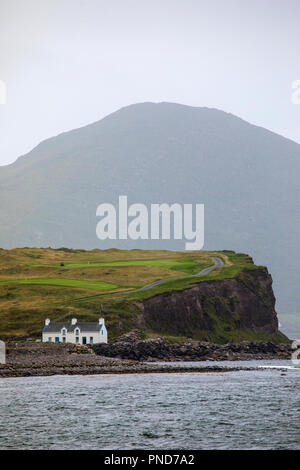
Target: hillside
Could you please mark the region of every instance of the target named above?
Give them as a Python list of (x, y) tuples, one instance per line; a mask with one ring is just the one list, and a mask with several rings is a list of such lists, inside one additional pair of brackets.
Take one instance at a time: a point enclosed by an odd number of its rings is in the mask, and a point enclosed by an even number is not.
[(268, 266), (272, 272), (279, 313), (297, 313), (299, 302), (299, 269), (296, 255), (300, 248), (299, 187), (300, 161), (300, 146), (278, 135), (250, 124), (232, 115), (215, 109), (197, 108), (169, 103), (143, 103), (124, 108), (91, 125), (48, 139), (13, 164), (0, 168), (0, 246), (7, 248), (28, 246), (84, 248), (161, 249), (183, 250), (184, 246), (182, 241), (153, 241), (149, 240), (101, 242), (96, 238), (96, 207), (103, 202), (117, 204), (119, 195), (128, 195), (128, 203), (205, 203), (205, 250), (226, 248), (241, 252), (251, 252), (256, 263)]
[[(147, 338), (163, 334), (173, 341), (181, 341), (189, 337), (222, 343), (244, 340), (261, 340), (286, 341), (285, 336), (278, 332), (277, 316), (274, 309), (275, 301), (272, 289), (272, 279), (265, 268), (254, 265), (249, 256), (228, 251), (216, 252), (183, 252), (134, 250), (124, 251), (114, 249), (85, 251), (65, 248), (55, 249), (20, 248), (9, 250), (0, 250), (0, 337), (40, 337), (45, 318), (69, 320), (74, 316), (83, 321), (92, 321), (104, 314), (111, 339), (136, 328)], [(166, 282), (145, 289), (145, 286), (159, 280), (166, 280)], [(223, 266), (216, 266), (212, 260), (217, 258)], [(214, 268), (208, 273), (208, 267)]]

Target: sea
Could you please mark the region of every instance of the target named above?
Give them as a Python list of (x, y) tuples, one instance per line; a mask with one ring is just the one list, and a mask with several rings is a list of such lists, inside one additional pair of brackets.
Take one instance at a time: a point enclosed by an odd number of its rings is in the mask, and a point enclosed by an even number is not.
[[(17, 378), (0, 378), (0, 449), (80, 449), (107, 450), (154, 449), (158, 450), (245, 449), (300, 449), (300, 368), (294, 367), (290, 361), (207, 362), (174, 363), (175, 373), (121, 374), (78, 376), (60, 376)], [(239, 367), (251, 369), (228, 372), (182, 373), (175, 372), (177, 365)]]

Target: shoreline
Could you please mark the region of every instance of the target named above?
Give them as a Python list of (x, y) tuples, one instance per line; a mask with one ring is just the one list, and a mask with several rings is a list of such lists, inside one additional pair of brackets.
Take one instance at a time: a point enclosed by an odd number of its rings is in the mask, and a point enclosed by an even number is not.
[[(116, 368), (99, 367), (97, 368), (70, 368), (34, 369), (25, 369), (13, 370), (6, 368), (0, 368), (0, 379), (12, 378), (41, 377), (66, 376), (80, 376), (103, 375), (129, 375), (160, 374), (173, 374), (206, 373), (218, 373), (237, 372), (242, 371), (246, 372), (258, 370), (269, 369), (269, 367), (249, 367), (245, 366), (233, 367), (219, 366), (195, 367), (189, 366), (181, 367), (177, 366), (148, 367), (142, 367), (145, 365), (142, 363), (140, 368), (133, 367), (129, 368), (125, 367), (120, 369)], [(275, 367), (277, 371), (282, 372), (286, 371), (289, 367), (284, 365)]]
[[(143, 361), (117, 357), (110, 357), (96, 354), (94, 350), (87, 346), (70, 344), (28, 343), (7, 343), (6, 365), (0, 364), (0, 378), (27, 377), (38, 377), (60, 375), (83, 375), (123, 374), (176, 373), (217, 373), (255, 370), (255, 367), (228, 365), (235, 360), (240, 362), (252, 360), (256, 361), (263, 360), (286, 360), (290, 358), (285, 355), (280, 356), (264, 355), (248, 355), (242, 359), (234, 357), (227, 357), (228, 366), (211, 364), (211, 362), (225, 361), (223, 358), (205, 359), (200, 356), (192, 360), (186, 355), (181, 356), (179, 360), (171, 360), (166, 357), (161, 358), (155, 357), (149, 358)], [(180, 365), (181, 362), (205, 362), (210, 361), (210, 365)], [(277, 370), (286, 370), (285, 366), (278, 366)], [(176, 361), (176, 365), (170, 363)]]
[(217, 367), (211, 366), (213, 367), (191, 367), (155, 368), (126, 369), (126, 368), (120, 370), (103, 368), (83, 370), (74, 369), (66, 370), (68, 369), (57, 370), (59, 369), (43, 370), (25, 369), (17, 371), (3, 370), (0, 369), (0, 381), (5, 378), (40, 377), (65, 376), (80, 376), (103, 375), (129, 375), (158, 374), (187, 373), (220, 373), (244, 370), (246, 371), (255, 370), (251, 368), (233, 368)]

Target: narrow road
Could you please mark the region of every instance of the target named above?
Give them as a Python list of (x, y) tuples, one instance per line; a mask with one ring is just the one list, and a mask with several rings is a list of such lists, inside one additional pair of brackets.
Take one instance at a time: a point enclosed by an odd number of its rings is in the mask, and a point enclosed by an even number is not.
[(207, 274), (213, 270), (217, 267), (222, 267), (224, 263), (221, 259), (216, 257), (212, 257), (213, 262), (214, 260), (214, 265), (211, 266), (202, 270), (198, 273), (191, 275), (186, 275), (175, 277), (170, 278), (156, 281), (150, 284), (144, 286), (133, 291), (131, 292), (135, 292), (147, 290), (153, 287), (164, 283), (170, 281), (193, 277), (203, 276)]
[(214, 269), (222, 267), (224, 263), (221, 258), (215, 257), (211, 257), (214, 263), (213, 265), (202, 270), (198, 273), (191, 275), (186, 275), (175, 277), (159, 280), (136, 289), (127, 290), (127, 291), (116, 292), (104, 293), (82, 298), (74, 299), (74, 301), (80, 301), (89, 299), (97, 297), (100, 297), (112, 295), (120, 295), (139, 292), (144, 291), (150, 289), (155, 286), (171, 281), (188, 278), (204, 276), (209, 273)]

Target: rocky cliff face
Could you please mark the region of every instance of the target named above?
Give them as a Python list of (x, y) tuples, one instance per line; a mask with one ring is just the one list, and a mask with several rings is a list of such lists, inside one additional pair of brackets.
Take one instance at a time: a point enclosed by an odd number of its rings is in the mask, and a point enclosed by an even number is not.
[(184, 336), (196, 339), (213, 341), (219, 343), (233, 342), (244, 339), (267, 339), (279, 333), (277, 315), (275, 309), (275, 299), (272, 287), (272, 278), (267, 269), (263, 268), (245, 270), (236, 277), (231, 279), (205, 281), (185, 290), (165, 292), (143, 300), (139, 305), (141, 312), (136, 322), (139, 328), (174, 336)]

